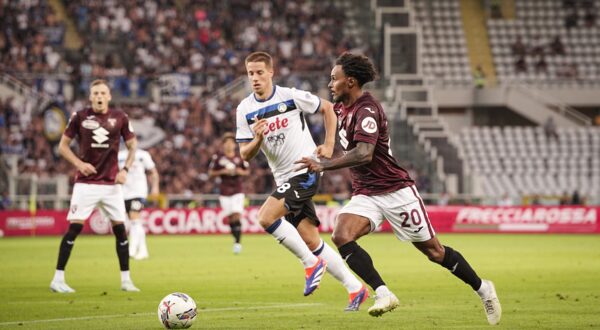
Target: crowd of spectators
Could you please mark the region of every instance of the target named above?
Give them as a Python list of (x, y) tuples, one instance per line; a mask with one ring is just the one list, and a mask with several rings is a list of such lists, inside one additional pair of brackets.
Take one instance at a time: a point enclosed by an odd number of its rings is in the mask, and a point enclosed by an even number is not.
[(30, 0), (28, 1), (8, 1), (0, 2), (0, 52), (0, 71), (19, 76), (25, 73), (42, 74), (62, 72), (68, 71), (67, 66), (60, 51), (62, 45), (65, 32), (64, 24), (58, 21), (56, 15), (50, 6), (47, 0)]
[(582, 25), (585, 27), (592, 27), (595, 25), (597, 16), (596, 11), (595, 5), (593, 0), (563, 0), (563, 7), (565, 10), (564, 23), (566, 28), (569, 29), (579, 26), (580, 18), (582, 19)]
[(17, 76), (24, 73), (45, 74), (69, 71), (60, 51), (62, 46), (65, 32), (64, 24), (59, 22), (53, 9), (46, 0), (32, 0), (30, 1), (5, 1), (0, 4), (0, 51), (0, 71), (11, 73)]
[[(316, 91), (323, 82), (310, 77), (311, 72), (321, 79), (330, 69), (332, 61), (338, 54), (355, 47), (355, 42), (343, 34), (343, 13), (336, 10), (331, 1), (255, 1), (235, 0), (213, 1), (172, 0), (76, 1), (65, 2), (68, 14), (75, 23), (84, 47), (67, 64), (62, 47), (65, 30), (63, 22), (58, 22), (54, 13), (46, 0), (31, 0), (0, 5), (2, 17), (0, 40), (0, 69), (19, 78), (25, 73), (44, 74), (67, 74), (76, 90), (74, 100), (62, 100), (68, 113), (85, 108), (89, 83), (98, 77), (110, 81), (114, 94), (125, 96), (146, 96), (146, 84), (163, 74), (177, 73), (190, 75), (192, 84), (200, 93), (177, 103), (140, 103), (136, 105), (115, 104), (115, 108), (125, 110), (134, 121), (149, 118), (166, 133), (164, 140), (148, 149), (155, 159), (161, 178), (161, 190), (168, 194), (187, 194), (218, 193), (218, 185), (207, 178), (206, 171), (211, 155), (220, 149), (220, 136), (227, 131), (235, 131), (235, 107), (239, 101), (227, 97), (217, 98), (212, 92), (239, 77), (245, 77), (244, 58), (250, 51), (261, 50), (270, 52), (275, 57), (276, 75), (282, 78), (284, 85)], [(0, 103), (0, 134), (3, 154), (19, 154), (18, 173), (36, 173), (41, 177), (73, 172), (73, 167), (56, 154), (56, 142), (50, 143), (44, 135), (44, 120), (30, 111), (21, 111), (25, 106), (7, 98)], [(265, 158), (261, 155), (251, 163), (253, 174), (244, 182), (246, 193), (270, 193), (274, 183)], [(321, 192), (334, 194), (339, 200), (348, 198), (350, 190), (347, 169), (324, 175)], [(321, 138), (324, 134), (320, 116), (308, 116), (308, 124), (314, 135)]]
[[(532, 72), (539, 73), (548, 73), (548, 63), (546, 59), (547, 56), (563, 56), (568, 53), (567, 49), (560, 36), (556, 36), (550, 41), (544, 39), (538, 36), (529, 44), (524, 42), (520, 35), (516, 39), (511, 45), (511, 50), (514, 60), (514, 64), (515, 72), (520, 73), (525, 73), (530, 72), (530, 65), (527, 59), (532, 60), (533, 68)], [(577, 64), (573, 63), (565, 63), (555, 68), (555, 75), (559, 78), (570, 79), (574, 79), (578, 77)]]
[(331, 1), (261, 1), (227, 0), (223, 1), (161, 0), (140, 1), (132, 0), (84, 1), (80, 0), (68, 2), (68, 11), (75, 20), (81, 35), (84, 39), (84, 56), (74, 72), (74, 76), (83, 93), (91, 79), (102, 77), (112, 81), (117, 81), (122, 93), (129, 94), (128, 84), (133, 79), (138, 86), (164, 73), (182, 73), (191, 75), (192, 85), (203, 86), (205, 90), (212, 91), (244, 74), (243, 60), (248, 53), (259, 49), (270, 52), (277, 60), (278, 73), (285, 77), (293, 72), (328, 71), (332, 57), (356, 45), (342, 33), (343, 15), (329, 15), (336, 11)]
[[(543, 34), (535, 36), (530, 36), (530, 40), (525, 41), (521, 36), (517, 36), (511, 46), (514, 63), (514, 69), (516, 73), (524, 73), (547, 74), (553, 75), (557, 78), (566, 79), (575, 79), (579, 78), (580, 74), (577, 61), (572, 59), (573, 56), (578, 54), (577, 50), (571, 48), (578, 45), (572, 39), (577, 38), (577, 32), (573, 33), (574, 29), (579, 29), (584, 30), (595, 27), (596, 23), (597, 8), (593, 0), (564, 0), (562, 3), (562, 10), (564, 17), (565, 27), (569, 33), (566, 38), (557, 35), (550, 39), (543, 37)], [(555, 61), (549, 61), (549, 57), (555, 59)], [(553, 64), (549, 66), (549, 62)]]
[[(239, 101), (227, 98), (219, 101), (206, 94), (202, 97), (191, 97), (180, 103), (174, 104), (121, 105), (114, 108), (126, 111), (134, 123), (151, 117), (156, 125), (166, 133), (166, 139), (149, 148), (161, 177), (161, 191), (168, 194), (185, 195), (218, 193), (218, 184), (208, 178), (207, 171), (211, 156), (220, 150), (220, 137), (226, 132), (235, 132), (235, 108)], [(23, 105), (15, 105), (12, 98), (0, 103), (0, 138), (2, 142), (2, 153), (6, 155), (19, 155), (18, 169), (19, 173), (35, 173), (40, 177), (49, 177), (59, 174), (74, 174), (74, 168), (56, 153), (56, 144), (51, 144), (44, 135), (43, 118), (39, 116), (30, 116), (18, 110)], [(250, 162), (252, 173), (244, 182), (245, 192), (251, 194), (262, 194), (271, 192), (275, 186), (266, 159), (260, 153), (257, 158)], [(339, 199), (348, 198), (350, 190), (347, 169), (329, 173), (324, 176), (321, 192), (332, 194)], [(324, 135), (321, 116), (308, 116), (308, 125), (318, 142), (322, 141)], [(87, 105), (84, 101), (78, 101), (67, 105), (71, 111), (78, 111)]]

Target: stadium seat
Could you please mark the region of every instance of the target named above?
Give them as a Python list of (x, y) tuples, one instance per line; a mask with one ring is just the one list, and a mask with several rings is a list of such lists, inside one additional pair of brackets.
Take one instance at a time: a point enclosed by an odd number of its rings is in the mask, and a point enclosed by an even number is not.
[(477, 127), (465, 128), (457, 135), (459, 152), (468, 171), (482, 177), (482, 191), (498, 199), (506, 193), (513, 197), (524, 195), (561, 195), (565, 192), (571, 193), (577, 189), (582, 195), (600, 194), (599, 182), (600, 174), (600, 128), (562, 128), (558, 130), (559, 137), (558, 141), (546, 138), (541, 127), (514, 127), (508, 126), (503, 129), (496, 127)]

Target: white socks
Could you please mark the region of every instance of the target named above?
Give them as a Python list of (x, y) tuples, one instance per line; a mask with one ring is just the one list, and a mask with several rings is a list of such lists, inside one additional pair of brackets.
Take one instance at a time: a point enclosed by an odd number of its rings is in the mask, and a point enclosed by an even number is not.
[(131, 283), (130, 272), (131, 271), (122, 271), (120, 272), (121, 278), (121, 282), (130, 281)]
[(55, 270), (55, 273), (52, 281), (55, 282), (63, 282), (65, 281), (64, 276), (64, 270)]
[(279, 219), (268, 228), (265, 230), (268, 232), (284, 246), (300, 259), (305, 269), (312, 266), (319, 260), (309, 249), (294, 226), (289, 223), (289, 222)]
[(476, 291), (477, 293), (480, 297), (485, 299), (488, 296), (490, 287), (488, 282), (486, 280), (482, 280), (482, 282), (480, 288)]
[[(55, 273), (54, 277), (52, 281), (55, 282), (64, 282), (64, 271), (62, 270), (56, 270)], [(130, 275), (130, 271), (121, 271), (120, 274), (121, 278), (121, 282), (127, 281), (131, 281)]]
[(391, 295), (393, 293), (384, 285), (382, 285), (375, 289), (375, 291), (377, 296), (382, 297)]
[(148, 256), (148, 252), (146, 242), (146, 234), (143, 226), (141, 220), (137, 220), (138, 226), (138, 254), (142, 256)]
[(146, 242), (146, 236), (144, 228), (140, 219), (136, 220), (130, 221), (129, 249), (129, 254), (132, 258), (137, 255), (143, 256), (147, 256), (148, 252)]
[(321, 240), (321, 243), (317, 249), (312, 252), (318, 256), (319, 256), (327, 262), (327, 271), (335, 278), (342, 283), (349, 293), (353, 293), (358, 291), (362, 288), (362, 284), (346, 266), (340, 255), (335, 252), (328, 244)]
[(139, 221), (135, 220), (137, 221), (130, 221), (129, 236), (129, 255), (130, 257), (134, 256), (137, 252), (139, 243), (138, 238), (138, 234), (137, 234), (139, 226)]

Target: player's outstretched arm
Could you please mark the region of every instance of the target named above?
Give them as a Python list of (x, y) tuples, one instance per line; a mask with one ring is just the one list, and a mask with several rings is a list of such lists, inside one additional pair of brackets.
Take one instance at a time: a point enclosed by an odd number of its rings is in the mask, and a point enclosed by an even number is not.
[(253, 128), (254, 136), (253, 140), (249, 142), (242, 142), (239, 144), (240, 148), (240, 154), (243, 160), (248, 161), (255, 157), (258, 153), (264, 139), (264, 133), (267, 127), (267, 119), (262, 119), (258, 120), (255, 116), (256, 123)]
[(294, 163), (302, 165), (298, 169), (308, 168), (311, 172), (321, 172), (327, 170), (333, 170), (342, 168), (359, 166), (371, 162), (375, 148), (374, 144), (359, 142), (356, 147), (349, 151), (344, 156), (329, 160), (324, 160), (320, 161), (310, 157), (304, 157)]
[(65, 135), (63, 135), (60, 140), (58, 148), (59, 154), (75, 167), (85, 176), (97, 173), (95, 167), (88, 163), (84, 162), (75, 155), (71, 149), (70, 146), (72, 139)]
[(337, 128), (337, 118), (333, 110), (333, 104), (327, 100), (321, 99), (321, 106), (320, 110), (323, 115), (324, 119), (325, 132), (326, 132), (325, 142), (317, 147), (316, 153), (318, 157), (330, 158), (332, 157), (335, 144), (335, 136)]

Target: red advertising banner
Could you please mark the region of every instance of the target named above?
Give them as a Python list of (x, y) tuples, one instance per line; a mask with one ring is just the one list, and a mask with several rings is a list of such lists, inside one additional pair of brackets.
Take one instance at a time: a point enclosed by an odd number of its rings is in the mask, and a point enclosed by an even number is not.
[[(438, 233), (453, 232), (466, 232), (491, 233), (508, 232), (531, 233), (600, 233), (599, 219), (600, 207), (497, 207), (475, 206), (429, 206), (427, 210), (431, 224)], [(229, 233), (230, 229), (220, 209), (216, 208), (198, 208), (196, 209), (150, 209), (142, 211), (142, 218), (148, 234), (222, 234)], [(69, 225), (66, 219), (67, 211), (40, 210), (33, 217), (26, 211), (0, 211), (0, 236), (62, 235)], [(84, 227), (84, 233), (93, 234), (110, 234), (110, 224), (99, 212), (94, 212)], [(339, 207), (317, 206), (317, 213), (321, 221), (321, 232), (332, 232)], [(264, 233), (257, 220), (258, 206), (245, 209), (242, 219), (244, 233)], [(390, 232), (391, 228), (386, 221), (377, 231)]]

